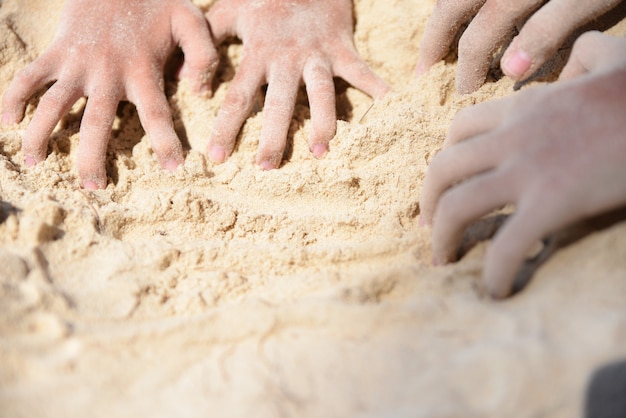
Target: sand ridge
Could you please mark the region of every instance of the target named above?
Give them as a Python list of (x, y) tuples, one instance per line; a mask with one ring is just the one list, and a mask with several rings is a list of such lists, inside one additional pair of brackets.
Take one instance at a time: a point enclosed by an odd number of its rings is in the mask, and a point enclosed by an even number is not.
[[(365, 60), (395, 88), (389, 96), (375, 103), (363, 93), (338, 82), (338, 129), (326, 158), (317, 161), (308, 151), (309, 113), (305, 95), (298, 97), (286, 159), (279, 170), (264, 172), (253, 164), (262, 120), (262, 101), (244, 127), (233, 156), (223, 165), (213, 165), (202, 156), (215, 117), (238, 63), (241, 47), (235, 42), (223, 47), (216, 94), (209, 101), (192, 95), (187, 85), (168, 76), (166, 87), (177, 130), (187, 150), (185, 165), (173, 174), (160, 170), (131, 104), (120, 105), (107, 158), (108, 188), (92, 193), (79, 188), (74, 164), (83, 99), (52, 133), (47, 160), (32, 169), (23, 168), (19, 137), (32, 116), (37, 100), (30, 101), (25, 120), (17, 128), (0, 131), (0, 416), (190, 416), (401, 416), (422, 417), (579, 416), (587, 378), (595, 367), (626, 354), (626, 311), (622, 300), (626, 284), (626, 223), (614, 222), (603, 230), (587, 233), (555, 254), (540, 268), (524, 292), (499, 304), (483, 298), (477, 287), (486, 243), (475, 245), (459, 263), (437, 268), (430, 265), (429, 230), (417, 227), (419, 191), (428, 162), (441, 146), (452, 117), (462, 106), (515, 92), (507, 78), (490, 82), (474, 94), (461, 97), (454, 92), (454, 62), (441, 62), (420, 83), (412, 78), (418, 45), (432, 2), (426, 0), (356, 1), (355, 43)], [(62, 1), (4, 0), (0, 8), (0, 90), (4, 91), (14, 74), (51, 42)], [(212, 2), (196, 2), (205, 12)]]

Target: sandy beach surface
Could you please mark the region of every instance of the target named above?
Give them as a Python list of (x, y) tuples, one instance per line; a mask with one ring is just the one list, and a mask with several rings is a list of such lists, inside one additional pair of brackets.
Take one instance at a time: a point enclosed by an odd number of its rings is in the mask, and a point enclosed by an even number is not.
[[(328, 156), (318, 161), (308, 151), (309, 110), (304, 92), (299, 96), (283, 167), (266, 173), (253, 164), (262, 120), (262, 100), (243, 128), (237, 148), (226, 164), (214, 165), (202, 156), (216, 116), (237, 67), (242, 45), (234, 41), (220, 49), (222, 56), (214, 98), (202, 100), (168, 74), (166, 90), (187, 155), (185, 165), (173, 174), (160, 169), (131, 104), (120, 104), (107, 159), (108, 187), (95, 193), (80, 189), (74, 162), (84, 101), (79, 101), (52, 133), (47, 160), (33, 168), (24, 168), (20, 138), (33, 114), (38, 98), (30, 100), (25, 119), (17, 128), (0, 130), (0, 417), (466, 417), (582, 417), (586, 386), (594, 368), (626, 356), (626, 215), (616, 214), (581, 224), (552, 239), (544, 251), (550, 253), (523, 291), (506, 301), (494, 302), (481, 295), (478, 285), (487, 244), (502, 216), (490, 217), (468, 231), (461, 261), (441, 267), (431, 266), (430, 230), (418, 227), (419, 195), (427, 164), (441, 146), (451, 119), (465, 105), (516, 93), (512, 82), (494, 70), (487, 84), (477, 92), (463, 97), (454, 92), (455, 59), (440, 62), (419, 82), (412, 77), (421, 37), (433, 0), (355, 0), (355, 43), (362, 56), (395, 90), (378, 102), (339, 80), (337, 84), (338, 128)], [(0, 92), (4, 90), (14, 75), (51, 43), (63, 0), (5, 0), (0, 3)], [(565, 48), (553, 63), (558, 66), (568, 52)], [(196, 1), (205, 12), (213, 1)], [(536, 83), (553, 77), (549, 70)], [(609, 31), (624, 33), (620, 23)]]

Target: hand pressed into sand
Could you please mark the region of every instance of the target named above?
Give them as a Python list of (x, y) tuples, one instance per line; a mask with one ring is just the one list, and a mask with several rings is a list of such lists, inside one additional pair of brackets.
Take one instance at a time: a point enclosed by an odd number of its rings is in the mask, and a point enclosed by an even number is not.
[(359, 56), (353, 44), (353, 28), (352, 5), (350, 0), (220, 0), (210, 10), (207, 16), (217, 44), (229, 36), (238, 36), (243, 42), (243, 57), (218, 115), (208, 147), (208, 155), (213, 161), (221, 163), (232, 153), (238, 134), (254, 103), (254, 98), (263, 84), (268, 84), (263, 114), (263, 123), (256, 162), (264, 169), (277, 168), (281, 163), (298, 90), (301, 82), (305, 83), (311, 110), (311, 129), (308, 146), (315, 157), (321, 158), (328, 150), (328, 145), (336, 130), (335, 92), (333, 76), (338, 76), (375, 98), (380, 98), (389, 90), (389, 86), (373, 72)]
[(507, 204), (513, 204), (516, 209), (495, 237), (488, 250), (483, 276), (485, 286), (493, 297), (504, 297), (510, 294), (516, 273), (533, 245), (550, 234), (576, 221), (626, 204), (626, 119), (623, 114), (626, 100), (626, 40), (590, 31), (578, 39), (559, 82), (552, 85), (530, 88), (512, 97), (484, 103), (462, 110), (454, 119), (443, 149), (432, 161), (427, 173), (421, 197), (422, 221), (432, 224), (432, 245), (436, 260), (440, 262), (453, 262), (464, 229), (473, 221)]
[(522, 28), (505, 51), (500, 63), (503, 73), (515, 80), (523, 80), (529, 77), (561, 47), (566, 39), (574, 30), (615, 7), (621, 0), (520, 0), (512, 1), (490, 0), (438, 0), (426, 28), (421, 44), (417, 73), (422, 74), (447, 54), (460, 29), (465, 23), (470, 22), (459, 41), (458, 50), (458, 62), (456, 86), (459, 93), (469, 93), (475, 91), (484, 83), (493, 55), (513, 33), (515, 27), (522, 23)]
[(26, 101), (39, 89), (49, 83), (54, 82), (43, 96), (24, 134), (22, 145), (26, 165), (31, 166), (45, 159), (49, 137), (56, 124), (78, 99), (84, 96), (88, 97), (80, 128), (80, 138), (77, 154), (77, 166), (83, 187), (90, 189), (104, 188), (106, 184), (105, 158), (107, 146), (118, 103), (127, 99), (136, 105), (141, 122), (149, 137), (154, 151), (162, 167), (173, 171), (183, 160), (182, 146), (174, 130), (170, 109), (163, 91), (163, 70), (166, 59), (178, 43), (185, 53), (185, 63), (181, 74), (190, 80), (192, 87), (199, 92), (208, 92), (211, 80), (218, 58), (211, 40), (207, 22), (201, 12), (188, 0), (105, 0), (101, 1), (81, 0), (68, 0), (65, 5), (57, 33), (50, 48), (16, 76), (4, 94), (2, 120), (5, 125), (15, 124), (23, 120)]

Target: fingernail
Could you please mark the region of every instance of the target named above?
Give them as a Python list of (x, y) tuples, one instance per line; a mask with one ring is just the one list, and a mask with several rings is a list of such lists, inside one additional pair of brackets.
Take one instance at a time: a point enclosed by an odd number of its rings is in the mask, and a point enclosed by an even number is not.
[(181, 163), (177, 160), (171, 159), (167, 161), (166, 161), (163, 166), (165, 169), (171, 172), (176, 171), (176, 170), (179, 166)]
[(426, 223), (426, 222), (423, 215), (419, 215), (418, 220), (418, 225), (421, 227), (425, 227)]
[(8, 112), (3, 112), (2, 115), (2, 125), (6, 127), (10, 126), (14, 124), (10, 115)]
[(432, 265), (434, 266), (438, 266), (440, 265), (439, 261), (437, 257), (433, 256), (432, 261)]
[(211, 85), (209, 84), (203, 84), (199, 86), (198, 92), (199, 94), (208, 98), (212, 97), (212, 92)]
[(36, 165), (37, 163), (36, 159), (33, 157), (28, 155), (24, 157), (24, 162), (27, 167), (32, 167)]
[(276, 167), (273, 162), (267, 160), (263, 160), (259, 162), (259, 166), (264, 170), (266, 171), (271, 170), (276, 168)]
[(222, 147), (218, 145), (211, 145), (208, 151), (209, 156), (211, 160), (217, 163), (222, 163), (225, 161), (226, 157), (226, 153), (223, 147)]
[(420, 59), (416, 65), (415, 72), (418, 77), (421, 76), (426, 73), (423, 62)]
[(504, 63), (503, 61), (502, 69), (506, 75), (512, 78), (517, 79), (522, 77), (530, 68), (532, 63), (530, 57), (525, 51), (517, 50), (511, 54), (506, 57)]
[(82, 186), (84, 189), (94, 191), (99, 189), (99, 187), (97, 183), (93, 181), (87, 180), (82, 183)]
[(324, 144), (316, 144), (311, 151), (316, 158), (321, 158), (328, 152), (328, 148), (329, 147)]

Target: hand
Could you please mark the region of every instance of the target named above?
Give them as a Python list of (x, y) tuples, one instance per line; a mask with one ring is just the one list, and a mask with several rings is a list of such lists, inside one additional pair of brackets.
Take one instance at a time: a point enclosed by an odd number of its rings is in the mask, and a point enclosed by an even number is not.
[(488, 250), (483, 276), (485, 286), (493, 297), (504, 297), (510, 294), (515, 275), (533, 245), (549, 234), (579, 220), (626, 204), (626, 119), (623, 114), (626, 99), (626, 40), (589, 32), (578, 39), (563, 74), (568, 78), (583, 74), (578, 78), (545, 86), (530, 88), (511, 97), (484, 103), (463, 110), (455, 117), (442, 151), (434, 157), (428, 170), (421, 197), (422, 222), (432, 223), (432, 245), (436, 260), (443, 263), (453, 261), (464, 229), (473, 221), (507, 204), (513, 204), (516, 209), (495, 237)]
[(263, 115), (263, 121), (256, 163), (266, 170), (278, 167), (281, 163), (299, 86), (302, 80), (306, 85), (311, 111), (312, 128), (309, 140), (309, 147), (314, 156), (320, 158), (328, 151), (328, 145), (336, 130), (336, 114), (333, 76), (338, 76), (375, 98), (380, 98), (389, 90), (389, 86), (371, 71), (356, 51), (352, 40), (353, 32), (352, 5), (350, 0), (220, 0), (209, 10), (208, 19), (218, 45), (228, 36), (238, 36), (243, 42), (243, 57), (217, 118), (207, 152), (212, 161), (221, 163), (232, 153), (238, 133), (251, 110), (255, 96), (263, 84), (268, 84)]
[(54, 83), (43, 96), (24, 135), (22, 145), (26, 165), (31, 166), (45, 159), (49, 137), (57, 123), (80, 97), (88, 97), (80, 129), (80, 139), (77, 155), (78, 172), (83, 186), (88, 189), (104, 188), (106, 184), (105, 162), (107, 145), (119, 101), (127, 99), (136, 105), (142, 124), (151, 140), (154, 151), (162, 167), (173, 171), (183, 160), (182, 146), (173, 128), (170, 109), (163, 91), (163, 66), (176, 44), (180, 44), (185, 55), (184, 73), (196, 91), (208, 91), (212, 75), (218, 59), (204, 15), (187, 0), (105, 0), (101, 1), (81, 0), (68, 0), (62, 13), (59, 28), (50, 48), (18, 74), (4, 93), (2, 120), (5, 125), (15, 124), (23, 120), (26, 101), (40, 88), (53, 81)]
[(501, 47), (517, 25), (526, 20), (518, 35), (514, 39), (503, 55), (500, 64), (501, 68), (505, 74), (515, 80), (523, 80), (529, 77), (561, 47), (566, 39), (574, 30), (615, 7), (622, 0), (521, 0), (511, 1), (489, 0), (438, 0), (428, 23), (422, 39), (417, 73), (422, 74), (446, 55), (461, 26), (467, 22), (471, 22), (459, 40), (456, 88), (461, 93), (469, 93), (475, 91), (484, 83), (494, 52)]

